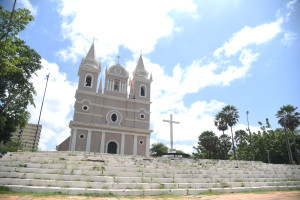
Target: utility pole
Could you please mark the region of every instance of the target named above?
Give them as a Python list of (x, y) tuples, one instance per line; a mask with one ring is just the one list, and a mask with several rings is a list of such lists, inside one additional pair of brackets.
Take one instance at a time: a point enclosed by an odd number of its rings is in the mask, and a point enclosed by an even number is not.
[(248, 125), (248, 129), (250, 137), (250, 145), (251, 153), (252, 161), (254, 161), (254, 158), (252, 144), (252, 134), (250, 130), (248, 117), (249, 111), (246, 111)]
[(50, 74), (50, 73), (45, 77), (47, 78), (46, 83), (46, 84), (45, 88), (42, 102), (39, 116), (38, 123), (34, 139), (34, 141), (32, 149), (34, 149), (36, 142), (37, 135), (39, 127), (40, 119), (42, 111), (44, 100), (47, 87), (48, 81)]

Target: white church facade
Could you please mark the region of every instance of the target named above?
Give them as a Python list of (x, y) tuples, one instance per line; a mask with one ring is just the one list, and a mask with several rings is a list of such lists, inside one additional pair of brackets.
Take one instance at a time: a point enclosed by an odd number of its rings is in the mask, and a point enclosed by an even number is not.
[[(129, 80), (129, 73), (121, 66), (119, 62), (105, 70), (105, 75), (104, 88), (102, 85), (102, 78), (98, 85), (98, 80), (101, 70), (101, 65), (96, 58), (94, 45), (93, 43), (87, 55), (82, 61), (78, 71), (79, 81), (75, 96), (74, 113), (73, 119), (70, 123), (71, 135), (63, 142), (57, 146), (57, 151), (80, 151), (135, 155), (149, 156), (150, 136), (152, 132), (150, 129), (150, 93), (152, 78), (145, 69), (142, 57), (141, 55), (139, 59), (131, 80)], [(128, 92), (126, 88), (130, 88)]]

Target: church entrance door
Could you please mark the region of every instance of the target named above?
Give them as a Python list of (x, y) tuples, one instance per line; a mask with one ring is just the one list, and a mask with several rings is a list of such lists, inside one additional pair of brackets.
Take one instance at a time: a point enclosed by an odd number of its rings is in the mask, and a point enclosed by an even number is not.
[(116, 154), (117, 154), (117, 143), (112, 141), (108, 143), (107, 152), (107, 153)]

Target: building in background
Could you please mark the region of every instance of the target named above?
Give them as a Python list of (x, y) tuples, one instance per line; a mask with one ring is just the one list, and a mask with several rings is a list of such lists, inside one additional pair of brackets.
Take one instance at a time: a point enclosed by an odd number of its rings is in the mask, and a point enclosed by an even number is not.
[[(37, 124), (33, 124), (29, 123), (28, 124), (27, 123), (23, 129), (19, 129), (14, 133), (13, 134), (12, 139), (20, 140), (20, 144), (21, 142), (23, 145), (23, 149), (28, 148), (33, 148), (33, 145), (36, 132), (37, 128)], [(38, 130), (37, 135), (36, 141), (34, 147), (36, 150), (38, 147), (42, 125), (39, 125), (39, 126)]]
[(131, 79), (129, 81), (129, 73), (123, 68), (119, 62), (105, 70), (104, 78), (105, 76), (104, 87), (102, 87), (102, 78), (98, 86), (98, 78), (101, 71), (101, 64), (97, 60), (93, 43), (85, 59), (82, 59), (78, 73), (79, 79), (78, 88), (75, 95), (74, 115), (73, 119), (70, 123), (71, 132), (71, 136), (56, 147), (57, 151), (81, 151), (120, 154), (149, 156), (150, 136), (153, 130), (150, 130), (150, 89), (152, 78), (145, 69), (141, 54)]

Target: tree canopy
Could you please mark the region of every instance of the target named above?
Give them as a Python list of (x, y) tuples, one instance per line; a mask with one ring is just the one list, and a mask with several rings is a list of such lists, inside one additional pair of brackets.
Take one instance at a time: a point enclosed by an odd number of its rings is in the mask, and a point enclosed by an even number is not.
[(158, 142), (159, 143), (155, 143), (151, 145), (150, 152), (152, 156), (154, 155), (165, 154), (163, 153), (168, 153), (168, 148), (165, 144)]
[(18, 9), (11, 12), (4, 10), (0, 5), (0, 142), (6, 142), (10, 139), (11, 135), (18, 128), (24, 127), (30, 116), (27, 110), (28, 105), (34, 105), (33, 96), (35, 93), (34, 87), (30, 80), (34, 73), (41, 68), (41, 57), (35, 50), (31, 48), (22, 40), (18, 37), (18, 33), (23, 30), (29, 22), (33, 20), (33, 16), (30, 15), (30, 11), (27, 9)]
[[(258, 122), (261, 130), (256, 132), (252, 132), (252, 138), (244, 129), (236, 130), (234, 136), (231, 137), (218, 127), (221, 123), (221, 127), (228, 113), (235, 113), (235, 118), (238, 116), (237, 109), (224, 109), (225, 107), (216, 115), (214, 122), (216, 127), (223, 132), (219, 137), (212, 131), (205, 131), (200, 134), (198, 138), (198, 143), (196, 147), (192, 147), (197, 151), (193, 155), (194, 158), (216, 159), (234, 159), (233, 151), (231, 151), (232, 144), (230, 138), (236, 145), (237, 160), (249, 160), (260, 161), (268, 163), (283, 164), (294, 163), (290, 161), (294, 158), (299, 165), (298, 154), (298, 150), (300, 147), (300, 137), (298, 128), (300, 124), (299, 119), (300, 112), (296, 112), (298, 108), (290, 105), (285, 106), (282, 106), (276, 115), (279, 119), (278, 123), (284, 128), (278, 128), (274, 130), (271, 129), (271, 125), (267, 117), (264, 123)], [(290, 149), (290, 155), (288, 155), (286, 140), (292, 138), (290, 145), (295, 148)], [(235, 123), (231, 123), (230, 125), (234, 125), (238, 119), (234, 119)], [(226, 110), (226, 112), (222, 111)]]

